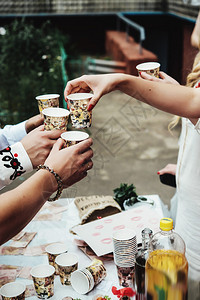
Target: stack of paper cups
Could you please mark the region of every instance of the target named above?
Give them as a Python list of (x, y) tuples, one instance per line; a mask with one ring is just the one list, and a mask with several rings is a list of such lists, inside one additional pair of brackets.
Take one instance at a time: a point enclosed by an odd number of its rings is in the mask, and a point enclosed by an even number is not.
[(85, 294), (92, 290), (94, 287), (106, 277), (106, 270), (101, 260), (95, 259), (94, 259), (90, 265), (88, 267), (84, 268), (78, 270), (73, 272), (71, 275), (71, 284), (74, 289), (75, 290), (80, 294)]
[(94, 280), (92, 274), (85, 268), (78, 270), (73, 272), (71, 275), (71, 282), (72, 286), (76, 292), (77, 291), (80, 294), (85, 294), (92, 290), (94, 287)]
[(131, 267), (135, 266), (135, 256), (137, 252), (137, 243), (136, 234), (133, 230), (129, 229), (124, 229), (116, 231), (113, 234), (113, 245), (114, 249), (113, 251), (115, 264), (120, 267)]

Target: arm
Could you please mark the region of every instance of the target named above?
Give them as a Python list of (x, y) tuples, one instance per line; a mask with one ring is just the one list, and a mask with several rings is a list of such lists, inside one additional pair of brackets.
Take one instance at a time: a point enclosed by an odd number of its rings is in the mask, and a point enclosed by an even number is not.
[(91, 110), (97, 103), (102, 96), (114, 90), (119, 90), (137, 99), (154, 107), (169, 113), (189, 118), (200, 118), (200, 89), (195, 89), (178, 85), (171, 84), (167, 84), (160, 82), (155, 82), (144, 80), (141, 78), (125, 74), (107, 74), (105, 75), (84, 75), (81, 77), (71, 81), (69, 81), (65, 89), (65, 96), (72, 93), (92, 90), (94, 94), (88, 106), (88, 110)]
[[(52, 194), (57, 190), (57, 183), (53, 174), (52, 174), (46, 170), (40, 170), (16, 188), (10, 191), (0, 195), (0, 244), (4, 243), (19, 232), (26, 226)], [(62, 149), (63, 142), (60, 138), (54, 146), (50, 154), (46, 160), (45, 165), (53, 169), (61, 178), (65, 188), (77, 182), (82, 179), (87, 175), (87, 171), (92, 168), (92, 162), (91, 160), (93, 153), (90, 147), (93, 141), (89, 139), (78, 144), (67, 148)]]
[(199, 49), (200, 37), (200, 11), (199, 11), (197, 19), (192, 33), (191, 38), (191, 45), (196, 48)]
[(1, 150), (18, 142), (19, 141), (26, 136), (27, 133), (39, 126), (42, 125), (43, 121), (43, 119), (40, 115), (36, 115), (28, 120), (15, 125), (7, 125), (2, 129), (0, 129), (0, 150)]

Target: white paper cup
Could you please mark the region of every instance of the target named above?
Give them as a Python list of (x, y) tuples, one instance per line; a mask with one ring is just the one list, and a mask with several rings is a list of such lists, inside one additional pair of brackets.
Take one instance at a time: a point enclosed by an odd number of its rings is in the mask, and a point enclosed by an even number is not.
[(44, 129), (47, 130), (52, 130), (56, 129), (65, 130), (66, 132), (67, 128), (68, 120), (70, 112), (66, 109), (57, 107), (51, 107), (43, 110), (42, 109), (42, 113), (44, 117)]
[(61, 284), (66, 285), (70, 285), (71, 283), (71, 274), (78, 269), (78, 258), (75, 254), (71, 253), (64, 253), (59, 255), (58, 255), (55, 260), (55, 262), (57, 265), (60, 278)]
[(55, 267), (55, 274), (59, 275), (58, 268), (58, 267), (56, 263), (55, 262), (56, 257), (59, 255), (68, 251), (68, 246), (66, 244), (62, 243), (55, 243), (48, 245), (45, 249), (46, 253), (47, 252), (49, 264)]
[(124, 242), (122, 241), (126, 242), (126, 241), (128, 242), (134, 240), (136, 236), (136, 234), (133, 230), (129, 229), (123, 229), (115, 231), (114, 231), (112, 235), (114, 241), (119, 241), (119, 243)]
[(26, 288), (25, 284), (24, 284), (20, 282), (11, 282), (2, 286), (0, 290), (0, 295), (1, 295), (3, 300), (24, 300), (25, 298), (25, 292)]
[(92, 122), (92, 111), (89, 111), (87, 110), (88, 104), (93, 95), (94, 94), (88, 93), (75, 93), (67, 96), (69, 106), (70, 110), (70, 115), (72, 123), (72, 127), (77, 129), (90, 127)]
[(37, 297), (41, 299), (46, 299), (52, 297), (54, 294), (54, 277), (55, 269), (52, 265), (40, 264), (42, 265), (38, 265), (32, 268), (30, 273), (33, 279), (35, 290), (37, 294)]
[(145, 72), (150, 75), (159, 78), (160, 64), (161, 63), (155, 62), (146, 62), (144, 63), (138, 64), (136, 67), (137, 71), (138, 70), (138, 74), (140, 75), (139, 73), (141, 72)]
[(88, 293), (94, 287), (94, 284), (93, 287), (91, 285), (89, 276), (85, 274), (85, 273), (80, 270), (77, 270), (71, 274), (71, 284), (74, 290), (78, 293), (83, 295), (84, 294)]
[(78, 131), (68, 131), (66, 132), (65, 132), (61, 134), (61, 138), (65, 141), (65, 146), (68, 147), (76, 144), (88, 138), (89, 138), (89, 136), (86, 132)]
[(36, 97), (37, 103), (38, 101), (38, 106), (40, 114), (42, 115), (42, 110), (49, 107), (59, 107), (59, 99), (60, 95), (58, 94), (43, 94), (45, 95), (40, 95)]

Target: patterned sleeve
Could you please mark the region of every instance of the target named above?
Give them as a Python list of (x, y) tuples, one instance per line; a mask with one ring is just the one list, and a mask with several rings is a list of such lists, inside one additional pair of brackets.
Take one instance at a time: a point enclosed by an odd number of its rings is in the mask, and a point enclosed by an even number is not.
[(20, 142), (18, 142), (12, 146), (8, 146), (8, 147), (0, 151), (0, 189), (1, 189), (5, 186), (10, 184), (12, 181), (26, 172), (29, 172), (33, 170), (32, 164), (23, 146)]

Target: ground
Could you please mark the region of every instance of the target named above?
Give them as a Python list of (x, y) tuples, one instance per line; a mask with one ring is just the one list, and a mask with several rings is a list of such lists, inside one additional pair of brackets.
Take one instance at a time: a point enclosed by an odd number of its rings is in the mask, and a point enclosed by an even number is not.
[[(167, 127), (172, 118), (172, 115), (159, 111), (128, 96), (118, 91), (116, 91), (104, 96), (103, 96), (93, 111), (92, 122), (92, 127), (87, 130), (95, 143), (93, 145), (94, 155), (93, 159), (94, 165), (93, 169), (88, 172), (88, 176), (83, 180), (70, 188), (63, 191), (62, 197), (69, 197), (93, 195), (113, 195), (113, 189), (117, 187), (122, 183), (134, 184), (139, 195), (158, 194), (164, 203), (169, 205), (171, 198), (175, 191), (175, 189), (160, 183), (157, 171), (162, 168), (168, 163), (175, 163), (177, 158), (178, 145), (179, 127), (174, 131), (174, 135), (170, 134)], [(17, 180), (3, 191), (9, 190), (28, 176), (22, 178)]]

